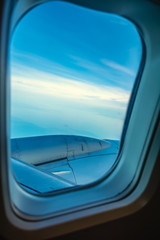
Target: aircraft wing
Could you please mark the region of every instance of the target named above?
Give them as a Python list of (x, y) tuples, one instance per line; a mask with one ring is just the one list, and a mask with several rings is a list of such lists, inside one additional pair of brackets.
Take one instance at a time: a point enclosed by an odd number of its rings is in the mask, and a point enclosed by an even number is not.
[(11, 140), (11, 161), (14, 174), (18, 182), (24, 187), (33, 192), (45, 193), (62, 189), (92, 183), (104, 176), (115, 162), (119, 149), (119, 141), (115, 140), (102, 140), (80, 136), (57, 135), (53, 136), (42, 136), (38, 137), (16, 138)]

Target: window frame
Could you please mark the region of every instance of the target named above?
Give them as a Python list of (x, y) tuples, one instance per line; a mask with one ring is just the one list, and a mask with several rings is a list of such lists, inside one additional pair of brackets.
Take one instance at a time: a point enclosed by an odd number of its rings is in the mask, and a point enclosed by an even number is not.
[[(10, 154), (8, 150), (10, 145), (9, 136), (9, 122), (10, 118), (9, 107), (9, 78), (7, 70), (7, 52), (9, 36), (9, 29), (13, 30), (14, 26), (28, 9), (34, 6), (32, 4), (41, 3), (45, 1), (24, 1), (19, 2), (20, 6), (13, 1), (5, 1), (4, 24), (2, 29), (3, 35), (1, 46), (1, 65), (4, 69), (1, 73), (1, 117), (1, 130), (1, 157), (1, 181), (2, 189), (0, 199), (4, 208), (3, 216), (8, 220), (8, 225), (13, 226), (17, 229), (21, 229), (22, 234), (25, 234), (27, 230), (30, 230), (30, 234), (36, 235), (41, 233), (43, 228), (42, 239), (48, 228), (55, 229), (54, 233), (49, 232), (47, 236), (54, 236), (74, 230), (124, 216), (138, 210), (149, 200), (144, 201), (149, 181), (155, 164), (159, 149), (158, 137), (159, 135), (159, 129), (158, 116), (160, 103), (158, 89), (158, 77), (153, 80), (155, 85), (154, 88), (156, 94), (152, 98), (149, 106), (144, 105), (145, 110), (142, 107), (142, 94), (145, 94), (143, 102), (147, 101), (150, 84), (149, 83), (150, 74), (153, 74), (150, 64), (152, 59), (151, 50), (149, 47), (150, 41), (147, 30), (142, 26), (143, 32), (142, 37), (146, 47), (146, 63), (144, 67), (141, 81), (137, 83), (139, 86), (136, 90), (136, 98), (134, 95), (134, 100), (130, 112), (130, 117), (127, 123), (129, 127), (125, 129), (125, 135), (119, 156), (120, 160), (119, 163), (107, 179), (89, 188), (85, 188), (59, 195), (44, 197), (36, 196), (23, 190), (17, 183), (11, 173), (11, 169), (9, 169), (9, 179), (8, 176), (8, 168), (10, 168), (10, 163), (9, 158)], [(114, 12), (120, 15), (125, 15), (132, 20), (130, 16), (131, 12), (125, 14), (118, 11), (119, 2), (115, 0), (114, 3), (103, 3), (102, 5), (97, 0), (89, 4), (98, 9), (105, 5), (105, 11)], [(148, 115), (145, 124), (139, 117), (138, 113), (146, 111), (146, 107), (148, 111)], [(130, 167), (132, 159), (132, 168), (128, 175), (131, 181), (125, 181), (124, 174)], [(136, 127), (137, 122), (140, 124), (142, 132), (139, 140), (137, 140), (136, 135), (139, 131)], [(68, 203), (65, 210), (60, 209), (64, 201), (63, 196)], [(121, 184), (120, 188), (115, 188), (119, 182), (119, 179), (124, 180)], [(12, 20), (12, 25), (10, 29), (11, 13), (14, 9)], [(77, 206), (70, 202), (70, 198), (75, 200)], [(151, 152), (154, 152), (155, 157), (152, 160)], [(133, 148), (133, 143), (136, 147), (136, 153)], [(137, 163), (134, 167), (133, 165), (136, 158)], [(155, 62), (153, 68), (159, 65)], [(57, 203), (57, 210), (55, 211), (55, 203)], [(75, 3), (80, 4), (80, 1), (75, 1)], [(82, 3), (87, 6), (87, 1)], [(94, 197), (94, 202), (89, 201)], [(136, 25), (141, 29), (137, 21)], [(156, 177), (155, 187), (158, 181)], [(85, 202), (81, 203), (85, 196)], [(130, 161), (126, 163), (126, 158)], [(54, 214), (50, 209), (54, 209)], [(98, 214), (99, 219), (95, 218)], [(91, 218), (91, 222), (87, 221)], [(72, 223), (76, 220), (75, 224)]]

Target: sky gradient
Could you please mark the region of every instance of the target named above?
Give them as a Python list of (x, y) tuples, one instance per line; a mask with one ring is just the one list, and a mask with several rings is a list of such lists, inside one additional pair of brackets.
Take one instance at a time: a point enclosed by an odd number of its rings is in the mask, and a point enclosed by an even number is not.
[(131, 92), (140, 64), (142, 52), (141, 40), (135, 27), (132, 23), (125, 19), (116, 15), (99, 12), (63, 2), (48, 2), (33, 9), (25, 15), (16, 28), (10, 44), (11, 89), (11, 137), (17, 137), (58, 134), (69, 134), (80, 135), (105, 139), (120, 139), (121, 134), (126, 111)]

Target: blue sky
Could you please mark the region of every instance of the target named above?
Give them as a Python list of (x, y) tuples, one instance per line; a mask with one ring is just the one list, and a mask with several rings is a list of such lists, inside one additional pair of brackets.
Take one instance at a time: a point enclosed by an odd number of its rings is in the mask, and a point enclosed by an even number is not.
[(13, 35), (10, 47), (11, 85), (11, 120), (11, 137), (15, 137), (56, 134), (73, 134), (101, 138), (106, 138), (119, 139), (121, 135), (124, 119), (129, 98), (137, 73), (140, 63), (142, 51), (140, 38), (134, 25), (124, 18), (114, 15), (91, 10), (71, 4), (62, 2), (48, 2), (33, 9), (20, 21)]

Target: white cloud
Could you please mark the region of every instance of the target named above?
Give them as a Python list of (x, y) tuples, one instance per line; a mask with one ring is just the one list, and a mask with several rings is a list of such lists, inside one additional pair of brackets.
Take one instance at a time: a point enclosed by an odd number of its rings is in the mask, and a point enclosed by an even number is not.
[(111, 61), (107, 59), (101, 59), (101, 61), (105, 66), (110, 67), (116, 70), (123, 72), (132, 76), (134, 76), (137, 74), (135, 72), (128, 68), (115, 62)]
[(17, 89), (31, 93), (42, 95), (46, 95), (59, 98), (65, 99), (69, 99), (78, 101), (97, 102), (103, 102), (106, 104), (107, 101), (123, 103), (127, 103), (129, 98), (129, 92), (123, 89), (117, 87), (113, 87), (105, 85), (99, 85), (94, 83), (88, 82), (82, 82), (74, 80), (67, 78), (60, 77), (56, 75), (43, 72), (37, 70), (33, 70), (28, 68), (27, 75), (28, 76), (12, 75), (12, 87), (13, 91)]
[[(26, 122), (30, 123), (41, 128), (42, 134), (46, 128), (47, 134), (75, 134), (98, 137), (101, 138), (119, 138), (128, 101), (130, 92), (121, 88), (88, 82), (66, 78), (27, 67), (21, 66), (20, 65), (11, 71), (11, 90), (12, 104), (11, 109), (12, 116), (17, 117), (22, 120), (18, 125), (20, 130), (12, 130), (21, 133), (23, 125), (23, 121)], [(36, 135), (39, 130), (34, 129), (28, 125), (28, 134)]]

